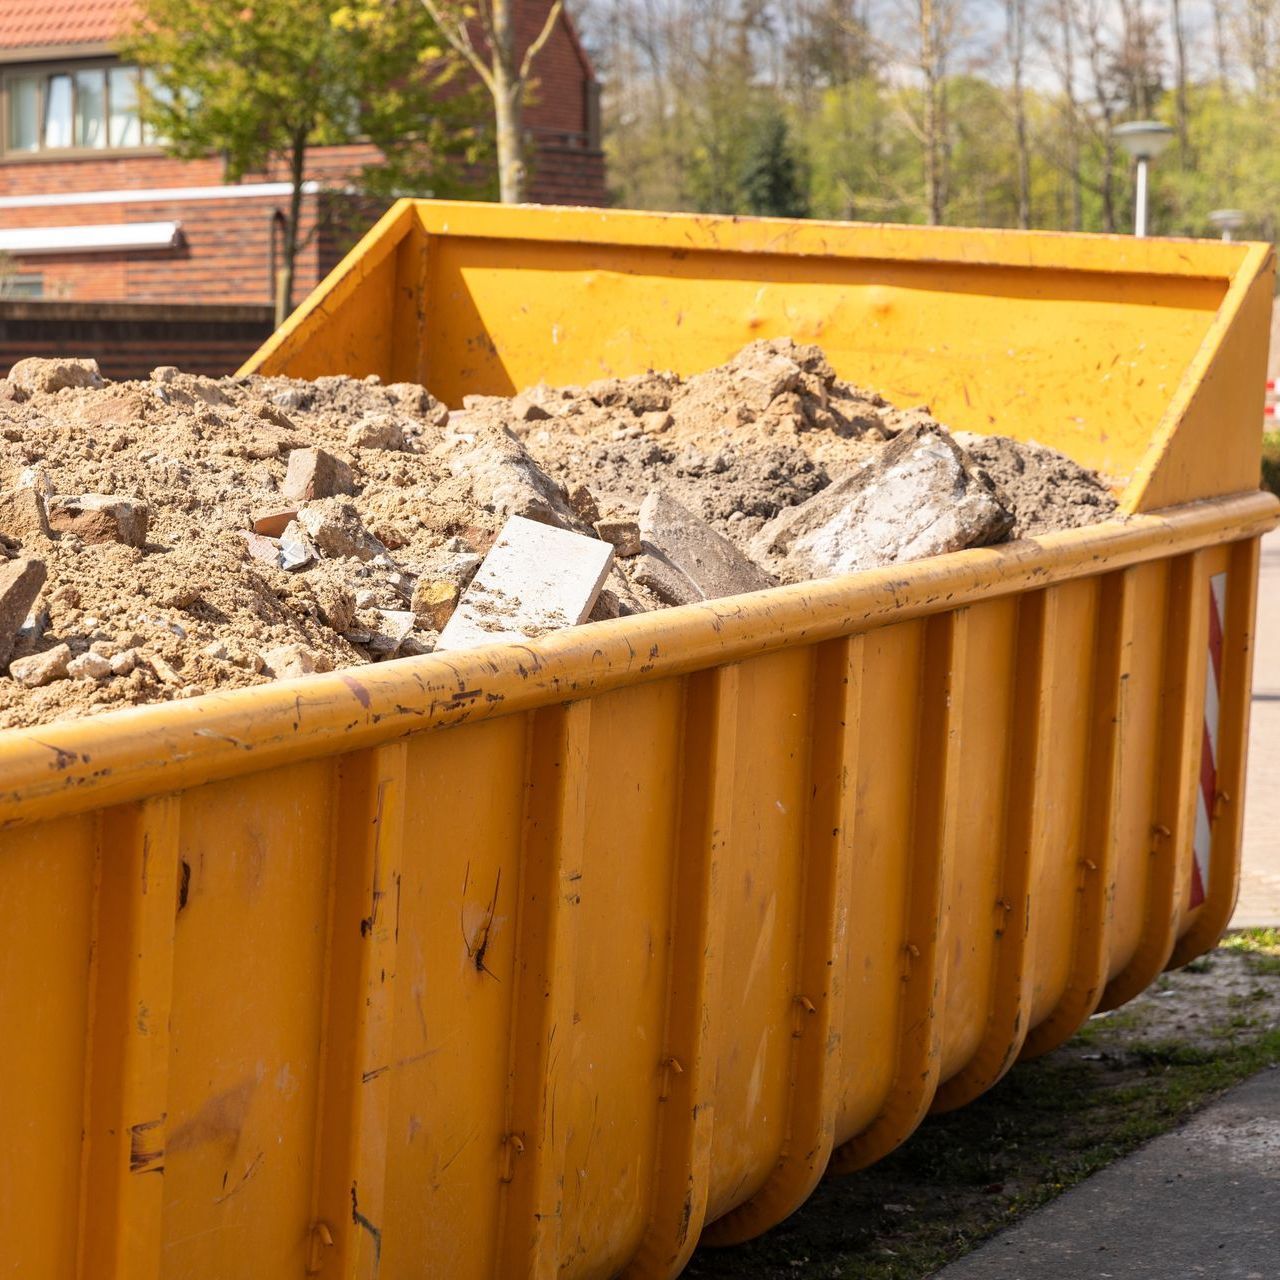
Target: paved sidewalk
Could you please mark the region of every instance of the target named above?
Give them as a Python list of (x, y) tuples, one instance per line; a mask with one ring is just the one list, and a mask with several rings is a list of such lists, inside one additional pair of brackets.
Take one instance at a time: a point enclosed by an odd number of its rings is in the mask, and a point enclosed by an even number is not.
[(1179, 1280), (1192, 1277), (1214, 1280), (1273, 1280), (1280, 1272), (1280, 1069), (1271, 1069), (1234, 1088), (1176, 1132), (1165, 1135), (1094, 1176), (937, 1275), (937, 1280)]
[(1256, 641), (1241, 890), (1232, 926), (1280, 925), (1280, 529), (1264, 537)]

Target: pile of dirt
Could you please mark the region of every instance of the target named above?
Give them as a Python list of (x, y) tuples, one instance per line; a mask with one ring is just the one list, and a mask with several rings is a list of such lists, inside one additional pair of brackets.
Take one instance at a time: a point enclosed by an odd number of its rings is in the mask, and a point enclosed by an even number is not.
[[(634, 612), (675, 602), (646, 583), (637, 517), (648, 494), (662, 488), (673, 510), (729, 539), (744, 565), (763, 526), (883, 457), (889, 442), (917, 434), (923, 447), (948, 435), (921, 409), (903, 411), (837, 378), (818, 348), (779, 341), (754, 343), (723, 367), (686, 379), (657, 373), (574, 388), (535, 387), (514, 398), (471, 397), (452, 414), (420, 386), (348, 378), (212, 380), (161, 368), (147, 381), (105, 384), (91, 361), (23, 361), (0, 386), (0, 598), (20, 619), (0, 641), (0, 729), (430, 651), (457, 600), (508, 517), (518, 515), (615, 543), (619, 554), (594, 617)], [(969, 438), (960, 479), (993, 492), (1024, 535), (1104, 518), (1115, 506), (1097, 478), (1056, 454), (1012, 442)]]

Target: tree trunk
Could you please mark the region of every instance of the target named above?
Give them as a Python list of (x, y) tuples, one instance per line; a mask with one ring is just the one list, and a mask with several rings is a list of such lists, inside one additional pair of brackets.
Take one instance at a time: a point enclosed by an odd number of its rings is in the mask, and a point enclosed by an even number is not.
[(1006, 8), (1007, 28), (1006, 34), (1011, 73), (1013, 106), (1018, 169), (1018, 227), (1029, 230), (1031, 223), (1030, 170), (1030, 155), (1023, 75), (1025, 55), (1025, 0), (1007, 0)]
[(521, 87), (512, 83), (500, 68), (495, 67), (495, 110), (497, 155), (499, 174), (500, 201), (507, 204), (522, 203), (526, 198), (526, 185), (527, 181), (522, 133)]
[(307, 132), (300, 132), (294, 135), (290, 158), (290, 172), (291, 188), (289, 210), (285, 225), (281, 267), (279, 272), (275, 305), (275, 326), (279, 327), (292, 311), (305, 175)]
[(492, 0), (492, 18), (496, 47), (493, 51), (492, 67), (493, 71), (497, 154), (499, 174), (500, 199), (502, 203), (522, 203), (526, 196), (526, 180), (522, 115), (524, 85), (520, 81), (516, 58), (516, 28), (511, 0)]
[(944, 123), (941, 95), (940, 55), (935, 0), (919, 0), (918, 16), (919, 20), (920, 60), (925, 86), (923, 120), (925, 202), (929, 225), (942, 225), (945, 214), (945, 187), (942, 131)]
[(1227, 49), (1224, 25), (1225, 16), (1223, 3), (1214, 3), (1212, 7), (1214, 26), (1215, 58), (1219, 88), (1224, 98), (1230, 95), (1227, 66)]
[(1175, 61), (1176, 92), (1175, 97), (1177, 132), (1179, 148), (1179, 162), (1183, 169), (1189, 168), (1191, 161), (1189, 134), (1189, 117), (1185, 36), (1182, 19), (1181, 0), (1171, 0), (1171, 12)]

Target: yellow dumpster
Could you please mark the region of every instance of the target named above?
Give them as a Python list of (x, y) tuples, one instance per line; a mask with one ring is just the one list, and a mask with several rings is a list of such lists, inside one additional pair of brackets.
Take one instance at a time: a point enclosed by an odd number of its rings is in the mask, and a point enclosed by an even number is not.
[(447, 653), (0, 735), (0, 1276), (225, 1279), (231, 1277), (658, 1277), (678, 1274), (698, 1240), (735, 1241), (769, 1228), (802, 1202), (825, 1171), (864, 1167), (905, 1139), (927, 1111), (971, 1100), (1009, 1069), (1215, 943), (1236, 895), (1258, 543), (1280, 506), (1256, 488), (1273, 265), (1267, 246), (836, 225), (400, 202), (248, 368), (304, 376), (343, 372), (422, 381), (444, 399), (665, 367), (688, 373), (721, 362), (752, 337), (816, 340), (842, 376), (932, 407), (949, 426), (1039, 439), (1114, 479), (1126, 520), (847, 577), (562, 631), (524, 646)]

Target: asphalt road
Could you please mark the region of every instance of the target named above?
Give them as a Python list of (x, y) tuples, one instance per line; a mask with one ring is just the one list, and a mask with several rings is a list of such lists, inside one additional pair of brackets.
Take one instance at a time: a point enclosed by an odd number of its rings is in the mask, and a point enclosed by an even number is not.
[(1232, 926), (1280, 925), (1280, 529), (1263, 539), (1251, 722), (1241, 890)]

